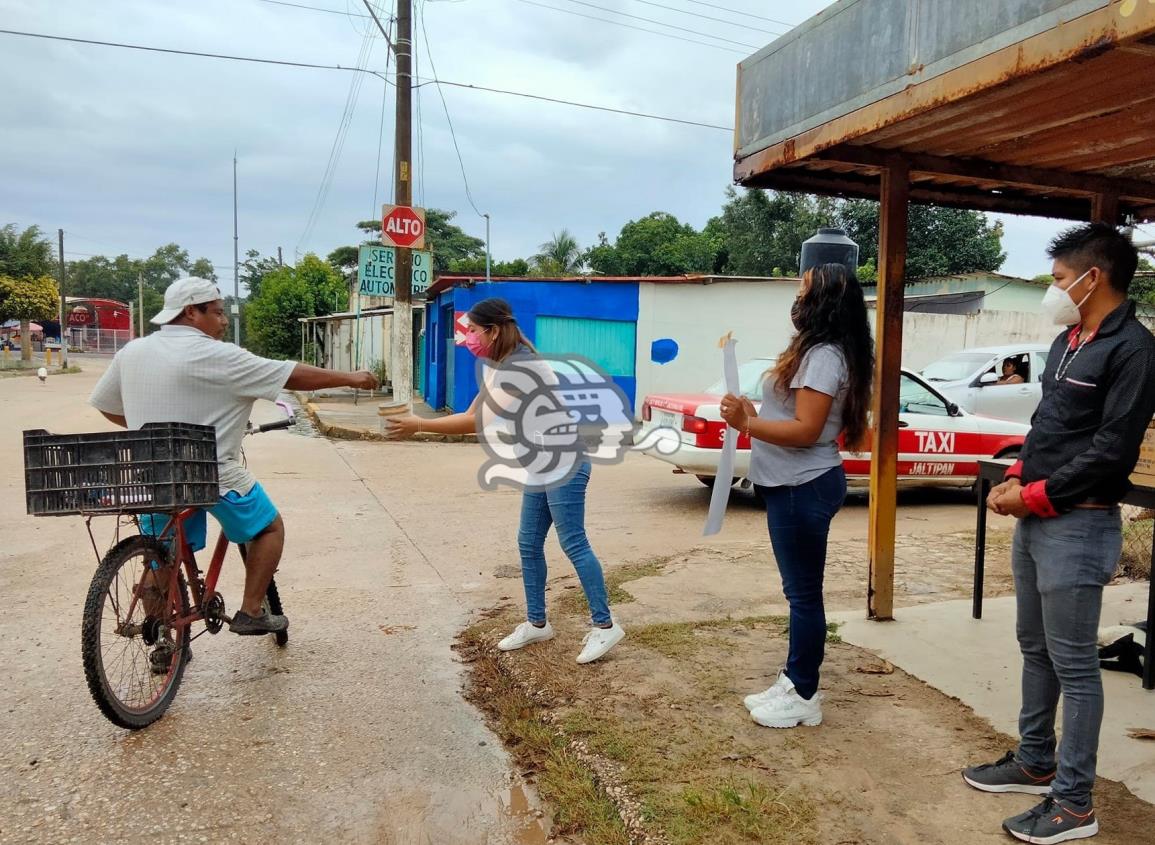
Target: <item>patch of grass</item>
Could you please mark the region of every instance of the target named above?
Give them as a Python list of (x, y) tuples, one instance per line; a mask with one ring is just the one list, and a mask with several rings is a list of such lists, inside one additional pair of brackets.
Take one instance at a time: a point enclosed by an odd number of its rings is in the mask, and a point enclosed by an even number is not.
[(488, 619), (468, 629), (459, 639), (459, 649), (472, 663), (471, 684), (467, 697), (490, 717), (491, 725), (523, 768), (537, 771), (536, 786), (540, 796), (552, 806), (556, 835), (577, 835), (589, 842), (610, 845), (629, 845), (629, 836), (615, 806), (598, 786), (593, 776), (569, 750), (567, 736), (540, 718), (542, 710), (499, 664), (497, 653), (489, 646), (488, 637), (496, 627), (503, 626), (508, 621), (499, 616)]
[[(609, 602), (611, 606), (625, 604), (635, 601), (635, 597), (622, 587), (626, 583), (646, 577), (662, 575), (671, 558), (664, 556), (607, 570), (604, 575)], [(588, 606), (583, 592), (579, 589), (573, 589), (565, 592), (556, 603), (557, 610), (570, 614), (588, 614)]]
[(827, 625), (827, 631), (826, 642), (829, 644), (838, 644), (844, 642), (838, 631), (842, 623), (834, 622), (829, 622)]
[(752, 781), (716, 778), (704, 784), (688, 786), (666, 800), (670, 810), (666, 830), (674, 845), (697, 845), (704, 842), (713, 845), (734, 845), (738, 843), (803, 842), (809, 839), (807, 828), (813, 821), (814, 813), (812, 805), (793, 796), (788, 804), (784, 792), (775, 792), (763, 785)]
[(630, 634), (631, 641), (652, 649), (670, 658), (679, 658), (695, 652), (702, 646), (708, 644), (718, 646), (716, 642), (701, 635), (702, 633), (726, 628), (741, 627), (752, 629), (762, 627), (772, 628), (778, 634), (786, 632), (787, 618), (779, 616), (761, 616), (738, 619), (726, 619), (679, 623), (659, 623), (632, 630)]

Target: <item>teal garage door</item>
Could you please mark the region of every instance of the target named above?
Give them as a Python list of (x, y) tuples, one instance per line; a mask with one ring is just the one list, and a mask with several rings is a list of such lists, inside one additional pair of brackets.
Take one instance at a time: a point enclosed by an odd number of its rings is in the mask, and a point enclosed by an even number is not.
[(615, 377), (633, 378), (635, 374), (636, 326), (635, 322), (544, 316), (538, 316), (536, 323), (536, 346), (541, 353), (555, 355), (577, 355), (590, 359), (609, 375)]

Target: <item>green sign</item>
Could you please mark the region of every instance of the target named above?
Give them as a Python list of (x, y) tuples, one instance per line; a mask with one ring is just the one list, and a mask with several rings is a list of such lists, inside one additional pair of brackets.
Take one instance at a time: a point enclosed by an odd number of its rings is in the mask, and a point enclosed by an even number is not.
[[(363, 244), (359, 249), (359, 294), (366, 296), (395, 297), (396, 248)], [(412, 251), (411, 293), (418, 294), (426, 292), (432, 282), (432, 270), (431, 251)]]

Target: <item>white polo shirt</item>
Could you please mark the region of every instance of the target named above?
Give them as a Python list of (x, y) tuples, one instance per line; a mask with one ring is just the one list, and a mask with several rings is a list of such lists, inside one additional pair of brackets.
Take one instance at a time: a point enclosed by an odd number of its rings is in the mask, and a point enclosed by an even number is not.
[(130, 429), (137, 429), (150, 422), (177, 422), (215, 426), (216, 432), (221, 496), (231, 490), (246, 496), (257, 482), (241, 463), (241, 444), (254, 402), (258, 399), (276, 400), (293, 371), (295, 362), (263, 359), (231, 343), (217, 341), (192, 326), (165, 326), (151, 335), (128, 343), (117, 355), (96, 386), (89, 402), (100, 411), (125, 417)]

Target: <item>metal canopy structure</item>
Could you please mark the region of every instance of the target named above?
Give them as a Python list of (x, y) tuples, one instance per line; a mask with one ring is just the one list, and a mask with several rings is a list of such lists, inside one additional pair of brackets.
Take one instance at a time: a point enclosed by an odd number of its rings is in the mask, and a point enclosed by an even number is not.
[(734, 177), (742, 186), (881, 200), (877, 345), (870, 516), (870, 581), (867, 610), (873, 619), (892, 619), (899, 378), (909, 202), (1079, 220), (1144, 222), (1155, 219), (1155, 0), (842, 0), (739, 64)]

